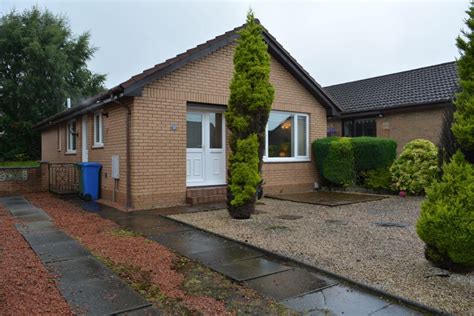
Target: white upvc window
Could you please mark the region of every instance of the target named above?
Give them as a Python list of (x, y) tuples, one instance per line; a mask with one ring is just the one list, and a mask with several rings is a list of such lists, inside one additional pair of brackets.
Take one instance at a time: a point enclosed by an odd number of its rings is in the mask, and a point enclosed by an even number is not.
[(70, 154), (75, 153), (76, 153), (76, 142), (77, 138), (76, 120), (72, 120), (67, 123), (67, 139), (66, 137), (67, 143), (67, 149), (66, 153)]
[(93, 147), (95, 148), (99, 148), (104, 146), (104, 142), (103, 137), (104, 133), (103, 132), (103, 116), (101, 111), (99, 112), (94, 113), (94, 143)]
[(264, 162), (285, 162), (306, 161), (310, 161), (309, 140), (309, 114), (276, 111), (271, 111), (266, 130)]

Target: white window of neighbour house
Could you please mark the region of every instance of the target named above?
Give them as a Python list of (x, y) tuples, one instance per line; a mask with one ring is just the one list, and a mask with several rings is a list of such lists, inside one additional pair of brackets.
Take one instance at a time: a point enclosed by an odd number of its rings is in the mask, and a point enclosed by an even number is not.
[(67, 149), (66, 153), (76, 153), (77, 132), (76, 126), (76, 122), (77, 121), (73, 120), (67, 123)]

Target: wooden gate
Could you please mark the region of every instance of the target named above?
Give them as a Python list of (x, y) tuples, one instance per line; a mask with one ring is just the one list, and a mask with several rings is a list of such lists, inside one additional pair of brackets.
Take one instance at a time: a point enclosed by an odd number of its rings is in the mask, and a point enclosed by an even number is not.
[(66, 194), (77, 193), (79, 189), (79, 170), (77, 165), (73, 163), (49, 163), (49, 191), (59, 194)]

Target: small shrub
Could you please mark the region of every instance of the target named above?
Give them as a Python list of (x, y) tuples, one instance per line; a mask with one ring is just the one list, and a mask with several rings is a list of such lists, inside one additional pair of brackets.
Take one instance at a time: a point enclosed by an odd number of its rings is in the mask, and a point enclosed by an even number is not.
[(365, 173), (365, 186), (376, 191), (390, 191), (392, 187), (392, 180), (391, 173), (389, 168), (379, 168), (381, 169), (370, 170)]
[(356, 173), (362, 172), (368, 170), (372, 170), (386, 168), (390, 167), (396, 158), (396, 149), (397, 145), (396, 142), (390, 139), (373, 137), (356, 137), (351, 139), (353, 147)]
[(426, 198), (421, 207), (421, 214), (416, 226), (418, 235), (426, 244), (425, 254), (427, 258), (443, 268), (474, 268), (474, 166), (466, 162), (464, 156), (458, 151), (449, 163), (445, 164), (443, 168), (443, 175), (441, 181), (435, 181), (426, 191)]
[(322, 169), (323, 171), (324, 177), (333, 183), (340, 185), (349, 185), (355, 182), (354, 161), (351, 140), (348, 138), (339, 138), (338, 140), (330, 143), (328, 154), (323, 163)]
[(428, 140), (416, 139), (405, 145), (402, 152), (390, 169), (395, 189), (401, 191), (405, 191), (411, 194), (420, 194), (438, 177), (438, 150), (436, 146)]

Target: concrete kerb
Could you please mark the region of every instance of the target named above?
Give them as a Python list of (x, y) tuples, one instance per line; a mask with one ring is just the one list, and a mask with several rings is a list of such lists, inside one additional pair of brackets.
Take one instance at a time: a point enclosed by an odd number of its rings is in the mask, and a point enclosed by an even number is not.
[(191, 227), (198, 230), (217, 236), (264, 253), (264, 254), (278, 258), (280, 260), (294, 263), (303, 267), (311, 271), (317, 272), (336, 279), (349, 285), (357, 287), (375, 295), (382, 296), (388, 299), (416, 309), (422, 312), (437, 315), (451, 315), (450, 313), (443, 311), (409, 299), (388, 292), (377, 288), (351, 279), (320, 267), (314, 266), (299, 260), (279, 254), (257, 246), (229, 237), (218, 234), (213, 232), (171, 217), (167, 215), (159, 215), (165, 218)]

